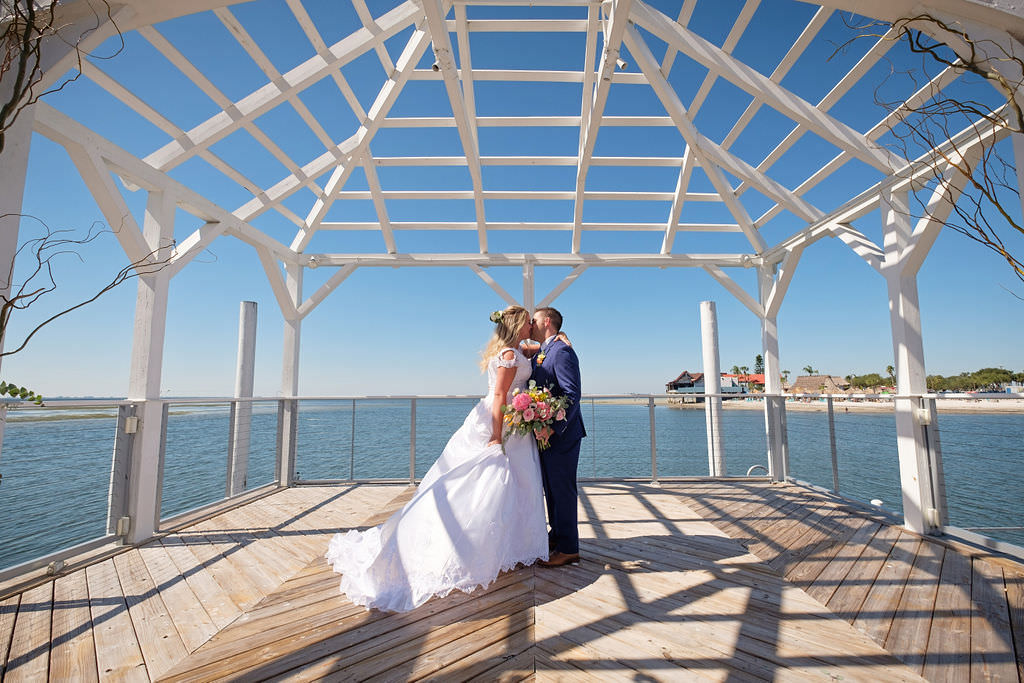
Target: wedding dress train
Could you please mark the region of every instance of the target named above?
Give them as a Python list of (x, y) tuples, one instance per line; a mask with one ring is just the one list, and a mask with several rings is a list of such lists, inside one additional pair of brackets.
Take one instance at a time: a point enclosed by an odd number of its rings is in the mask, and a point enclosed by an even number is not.
[(531, 373), (530, 362), (515, 348), (513, 360), (491, 359), (488, 369), (488, 395), (474, 407), (421, 482), (413, 498), (383, 524), (367, 530), (335, 534), (325, 556), (336, 572), (342, 573), (341, 589), (352, 602), (370, 608), (392, 611), (409, 611), (436, 595), (441, 597), (456, 589), (468, 592), (491, 583), (501, 572), (548, 556), (541, 474), (536, 443), (532, 436), (509, 435), (502, 445), (486, 446), (491, 436), (491, 411), (498, 365), (517, 368), (508, 396), (496, 399), (506, 403), (515, 388), (524, 389)]

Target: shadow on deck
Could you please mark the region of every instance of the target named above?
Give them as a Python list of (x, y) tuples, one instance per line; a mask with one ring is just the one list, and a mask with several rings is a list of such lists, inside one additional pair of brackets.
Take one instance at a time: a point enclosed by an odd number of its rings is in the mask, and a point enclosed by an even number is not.
[(762, 680), (842, 678), (856, 680), (1020, 680), (1024, 637), (1024, 565), (966, 547), (917, 536), (880, 517), (799, 487), (752, 480), (702, 480), (651, 486), (635, 483), (589, 483), (580, 489), (582, 565), (563, 569), (523, 568), (504, 574), (487, 589), (468, 595), (457, 592), (405, 614), (368, 612), (349, 603), (338, 591), (338, 578), (321, 559), (330, 535), (341, 529), (376, 524), (410, 498), (410, 487), (365, 485), (289, 488), (0, 599), (0, 659), (4, 680), (202, 680), (287, 678), (360, 680), (573, 678)]

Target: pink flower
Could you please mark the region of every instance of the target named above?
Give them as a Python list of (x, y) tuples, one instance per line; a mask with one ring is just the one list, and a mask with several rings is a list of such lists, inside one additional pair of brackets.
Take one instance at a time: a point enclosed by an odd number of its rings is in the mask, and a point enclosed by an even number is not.
[(563, 409), (559, 409), (555, 415), (555, 420), (558, 421), (564, 421), (566, 416), (565, 414), (565, 410)]
[(528, 394), (524, 393), (520, 393), (513, 396), (512, 405), (515, 410), (520, 411), (527, 409), (530, 405), (530, 398)]
[(545, 420), (549, 418), (550, 414), (550, 408), (547, 403), (541, 401), (537, 403), (536, 408), (539, 416), (541, 420)]
[(533, 420), (536, 416), (534, 409), (531, 407), (527, 407), (522, 414), (523, 420), (528, 422)]

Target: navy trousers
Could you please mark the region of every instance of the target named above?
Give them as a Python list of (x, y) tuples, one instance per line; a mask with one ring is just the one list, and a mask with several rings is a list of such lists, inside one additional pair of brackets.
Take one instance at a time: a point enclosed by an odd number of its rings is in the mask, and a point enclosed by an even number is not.
[(579, 545), (577, 505), (577, 470), (579, 458), (581, 438), (567, 443), (556, 440), (552, 441), (551, 446), (539, 453), (549, 523), (550, 527), (549, 540), (553, 542), (555, 550), (565, 553), (574, 554), (579, 552)]

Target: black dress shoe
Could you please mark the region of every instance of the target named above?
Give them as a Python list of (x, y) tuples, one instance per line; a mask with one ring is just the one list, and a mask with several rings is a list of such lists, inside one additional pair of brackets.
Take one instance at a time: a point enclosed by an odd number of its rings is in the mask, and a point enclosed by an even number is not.
[(539, 560), (538, 564), (543, 567), (559, 567), (567, 565), (578, 565), (581, 560), (579, 553), (563, 553), (559, 551), (555, 551), (550, 555), (548, 560)]

